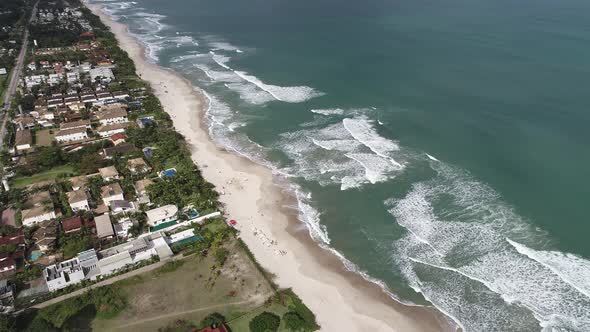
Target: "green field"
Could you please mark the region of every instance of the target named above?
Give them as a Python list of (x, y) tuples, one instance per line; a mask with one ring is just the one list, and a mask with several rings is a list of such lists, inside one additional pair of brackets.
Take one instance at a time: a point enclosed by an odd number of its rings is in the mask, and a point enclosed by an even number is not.
[(65, 165), (63, 166), (55, 167), (47, 171), (30, 176), (16, 177), (12, 182), (12, 186), (16, 188), (23, 188), (27, 186), (38, 182), (50, 180), (54, 179), (63, 174), (70, 174), (74, 173), (73, 167), (69, 165)]

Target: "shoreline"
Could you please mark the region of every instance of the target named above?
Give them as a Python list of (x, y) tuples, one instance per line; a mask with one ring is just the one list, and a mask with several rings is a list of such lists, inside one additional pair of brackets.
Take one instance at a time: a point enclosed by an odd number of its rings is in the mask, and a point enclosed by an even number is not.
[[(297, 211), (291, 207), (297, 205), (296, 198), (279, 185), (280, 180), (275, 177), (269, 169), (219, 147), (210, 137), (205, 120), (206, 97), (201, 90), (197, 91), (190, 81), (170, 69), (153, 64), (146, 59), (143, 44), (129, 33), (127, 26), (111, 19), (97, 4), (84, 4), (107, 25), (115, 35), (121, 48), (126, 51), (134, 62), (139, 76), (150, 83), (166, 112), (171, 116), (176, 130), (185, 137), (191, 151), (193, 161), (198, 165), (206, 179), (224, 192), (220, 197), (228, 215), (238, 221), (239, 236), (247, 245), (261, 265), (275, 277), (274, 281), (282, 288), (290, 287), (315, 314), (322, 331), (456, 331), (450, 320), (434, 308), (404, 305), (390, 298), (378, 285), (367, 280), (358, 273), (348, 270), (340, 259), (331, 251), (321, 248), (311, 237), (306, 227), (299, 221)], [(268, 244), (274, 240), (276, 245)]]

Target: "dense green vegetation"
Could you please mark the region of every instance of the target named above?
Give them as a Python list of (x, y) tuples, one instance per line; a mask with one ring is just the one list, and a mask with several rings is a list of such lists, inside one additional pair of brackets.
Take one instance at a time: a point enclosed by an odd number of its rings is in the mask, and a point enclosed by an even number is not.
[(265, 311), (252, 319), (249, 324), (250, 332), (276, 332), (280, 325), (280, 317), (272, 313)]
[[(126, 295), (121, 288), (113, 286), (106, 286), (99, 288), (90, 290), (82, 295), (74, 298), (68, 299), (48, 307), (32, 312), (25, 316), (21, 316), (18, 328), (25, 331), (45, 331), (45, 329), (54, 330), (67, 330), (67, 322), (82, 312), (88, 310), (90, 306), (93, 314), (100, 319), (108, 319), (114, 317), (124, 309), (127, 305)], [(43, 330), (38, 328), (43, 326)]]

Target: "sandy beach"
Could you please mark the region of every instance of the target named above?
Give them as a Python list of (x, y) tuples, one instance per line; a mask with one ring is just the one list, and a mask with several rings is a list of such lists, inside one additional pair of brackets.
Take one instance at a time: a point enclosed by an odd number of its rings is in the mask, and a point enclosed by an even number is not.
[(329, 251), (321, 248), (312, 240), (304, 226), (297, 219), (297, 210), (288, 207), (295, 205), (294, 198), (285, 193), (273, 178), (271, 170), (224, 150), (211, 141), (202, 117), (208, 104), (203, 94), (196, 91), (190, 82), (173, 72), (148, 62), (145, 57), (142, 45), (128, 33), (126, 26), (112, 20), (95, 5), (88, 5), (115, 33), (123, 49), (127, 51), (135, 63), (139, 75), (151, 84), (166, 110), (172, 118), (176, 128), (186, 139), (191, 148), (193, 159), (200, 167), (206, 179), (215, 185), (221, 194), (220, 200), (225, 204), (228, 217), (238, 220), (240, 235), (263, 267), (276, 276), (275, 282), (281, 287), (292, 288), (314, 312), (323, 331), (454, 331), (442, 314), (431, 308), (405, 306), (391, 299), (376, 285), (365, 280), (358, 274), (348, 271), (339, 259)]

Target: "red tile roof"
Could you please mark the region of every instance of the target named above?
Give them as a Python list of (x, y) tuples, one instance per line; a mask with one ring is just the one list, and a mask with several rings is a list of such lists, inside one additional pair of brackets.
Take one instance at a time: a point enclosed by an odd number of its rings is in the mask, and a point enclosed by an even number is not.
[(83, 222), (83, 219), (78, 216), (62, 221), (62, 226), (65, 233), (79, 230), (82, 226)]
[(198, 331), (199, 332), (229, 332), (229, 331), (224, 324), (222, 324), (216, 328), (207, 327)]
[(0, 246), (8, 245), (9, 244), (13, 244), (17, 245), (25, 243), (24, 236), (22, 229), (21, 229), (12, 234), (1, 237), (0, 238)]

